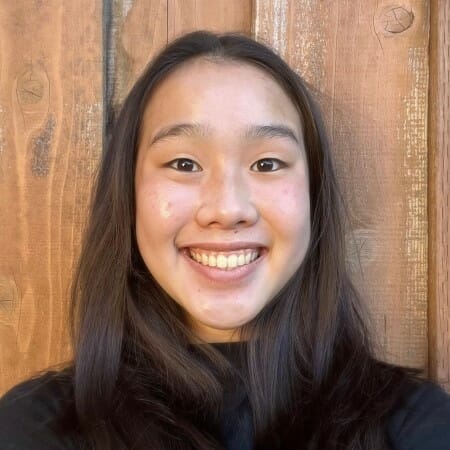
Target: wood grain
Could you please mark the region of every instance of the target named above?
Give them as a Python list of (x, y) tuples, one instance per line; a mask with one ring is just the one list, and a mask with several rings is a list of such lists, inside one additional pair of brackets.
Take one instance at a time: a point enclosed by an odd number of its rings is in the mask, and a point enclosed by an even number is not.
[(180, 34), (199, 29), (204, 29), (216, 31), (238, 31), (250, 33), (251, 25), (251, 0), (131, 0), (118, 2), (107, 2), (105, 22), (107, 47), (105, 53), (107, 57), (105, 78), (107, 95), (106, 106), (109, 115), (107, 121), (110, 125), (115, 113), (134, 82), (150, 60), (158, 52), (170, 41)]
[(104, 4), (103, 25), (104, 29), (105, 87), (105, 98), (104, 98), (107, 134), (119, 107), (134, 82), (147, 63), (167, 42), (167, 0), (145, 0), (115, 1), (105, 0)]
[(426, 2), (417, 0), (398, 2), (368, 0), (351, 2), (300, 0), (295, 2), (284, 0), (273, 1), (255, 0), (254, 30), (256, 38), (272, 45), (310, 84), (323, 109), (339, 177), (349, 207), (348, 263), (359, 288), (367, 300), (367, 308), (371, 316), (380, 356), (387, 360), (410, 366), (427, 367), (427, 138), (428, 40), (429, 20)]
[(449, 328), (450, 310), (450, 221), (449, 217), (450, 205), (450, 22), (450, 2), (443, 0), (439, 0), (431, 3), (430, 64), (429, 140), (429, 295), (429, 303), (430, 371), (433, 378), (444, 386), (450, 393), (450, 332)]
[(252, 0), (168, 0), (168, 41), (170, 41), (179, 35), (190, 31), (202, 29), (218, 32), (235, 32), (250, 33), (252, 21)]
[(101, 151), (102, 107), (101, 66), (101, 3), (88, 0), (73, 2), (19, 0), (14, 2), (3, 1), (0, 12), (0, 176), (0, 316), (0, 393), (39, 370), (70, 358), (67, 321), (68, 290), (74, 262), (78, 254), (82, 227), (85, 221), (91, 178)]

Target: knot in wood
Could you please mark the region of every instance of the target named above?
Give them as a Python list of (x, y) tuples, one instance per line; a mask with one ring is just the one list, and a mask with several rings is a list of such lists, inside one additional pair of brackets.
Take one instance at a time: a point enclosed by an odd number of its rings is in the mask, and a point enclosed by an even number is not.
[(32, 71), (27, 71), (23, 76), (19, 78), (18, 82), (17, 91), (19, 102), (22, 104), (34, 104), (39, 102), (43, 98), (44, 94), (44, 83), (38, 78), (35, 75)]
[(3, 313), (8, 313), (12, 312), (15, 306), (18, 299), (17, 285), (16, 285), (14, 280), (0, 274), (0, 315)]
[(412, 11), (409, 11), (402, 7), (393, 7), (383, 14), (381, 20), (384, 30), (389, 33), (396, 34), (403, 32), (412, 26), (414, 19), (414, 15)]

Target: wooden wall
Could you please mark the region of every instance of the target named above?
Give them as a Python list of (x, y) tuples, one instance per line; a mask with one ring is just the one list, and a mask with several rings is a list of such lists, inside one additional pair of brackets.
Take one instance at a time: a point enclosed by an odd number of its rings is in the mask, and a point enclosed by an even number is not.
[(70, 355), (66, 319), (70, 278), (79, 249), (92, 175), (101, 151), (102, 136), (115, 110), (148, 60), (176, 35), (196, 29), (245, 32), (273, 46), (311, 85), (321, 103), (335, 154), (336, 166), (349, 206), (348, 262), (354, 277), (367, 301), (380, 356), (395, 363), (428, 368), (432, 377), (450, 389), (449, 310), (449, 182), (449, 37), (450, 7), (447, 1), (405, 0), (396, 2), (381, 0), (169, 0), (80, 0), (76, 2), (49, 0), (0, 0), (0, 255), (0, 393), (41, 368), (66, 360)]
[(449, 217), (450, 205), (450, 1), (438, 0), (431, 3), (430, 49), (429, 112), (429, 154), (428, 169), (429, 253), (429, 333), (430, 367), (431, 375), (450, 391), (450, 236), (450, 221)]
[(69, 281), (79, 250), (81, 231), (85, 218), (91, 178), (101, 151), (102, 121), (102, 4), (90, 0), (60, 1), (0, 0), (0, 301), (0, 387), (2, 391), (38, 370), (67, 358), (70, 352), (66, 317)]

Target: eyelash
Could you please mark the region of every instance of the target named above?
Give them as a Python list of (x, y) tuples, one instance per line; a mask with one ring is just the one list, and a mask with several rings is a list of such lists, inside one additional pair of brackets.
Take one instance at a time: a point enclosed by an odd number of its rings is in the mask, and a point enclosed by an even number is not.
[[(276, 161), (281, 167), (282, 168), (287, 166), (287, 164), (280, 160), (276, 158), (265, 158), (258, 160), (255, 164), (260, 162), (263, 161)], [(196, 164), (195, 162), (188, 158), (178, 158), (169, 162), (164, 166), (173, 168), (175, 168), (171, 166), (178, 161), (190, 161)], [(264, 172), (264, 170), (262, 173), (272, 172), (276, 172), (277, 170), (268, 171)], [(191, 171), (187, 171), (180, 170), (178, 171), (190, 173), (189, 172)]]

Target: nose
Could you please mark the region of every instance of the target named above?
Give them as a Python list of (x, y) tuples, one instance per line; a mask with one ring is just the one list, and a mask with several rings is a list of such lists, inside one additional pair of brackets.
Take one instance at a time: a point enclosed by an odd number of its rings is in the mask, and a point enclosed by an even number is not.
[(227, 229), (235, 228), (238, 226), (248, 226), (256, 222), (258, 218), (258, 211), (250, 197), (251, 192), (249, 184), (244, 178), (243, 174), (236, 170), (232, 169), (224, 173), (211, 173), (210, 176), (203, 185), (200, 192), (199, 205), (197, 212), (197, 222), (203, 227), (214, 226)]

